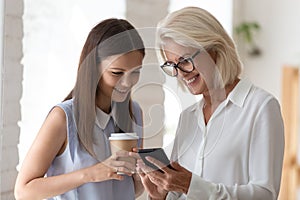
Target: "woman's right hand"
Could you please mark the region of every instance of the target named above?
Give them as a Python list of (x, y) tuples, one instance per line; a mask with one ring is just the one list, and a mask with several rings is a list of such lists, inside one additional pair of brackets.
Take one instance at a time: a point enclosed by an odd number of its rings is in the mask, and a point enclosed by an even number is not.
[(90, 167), (86, 168), (86, 173), (88, 182), (97, 182), (114, 179), (117, 180), (123, 180), (123, 175), (120, 175), (116, 173), (118, 172), (126, 174), (124, 175), (132, 176), (132, 175), (135, 170), (136, 166), (132, 163), (125, 161), (117, 160), (120, 158), (125, 157), (129, 157), (129, 153), (126, 151), (120, 150), (108, 158), (104, 161), (96, 164)]
[(148, 173), (150, 173), (154, 170), (151, 168), (146, 166), (142, 160), (140, 159), (138, 160), (137, 161), (137, 169), (138, 173), (141, 178), (143, 184), (151, 199), (152, 200), (164, 200), (167, 195), (168, 191), (167, 191), (153, 183), (147, 174)]

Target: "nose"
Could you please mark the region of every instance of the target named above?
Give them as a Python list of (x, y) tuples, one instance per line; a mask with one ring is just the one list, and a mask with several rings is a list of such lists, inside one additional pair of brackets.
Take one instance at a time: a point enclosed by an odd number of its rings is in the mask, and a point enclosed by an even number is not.
[(130, 88), (137, 83), (137, 82), (139, 78), (139, 76), (133, 75), (131, 73), (129, 74), (124, 75), (120, 81), (120, 83), (123, 87)]
[(131, 87), (131, 82), (128, 76), (126, 76), (122, 77), (122, 79), (120, 81), (120, 85), (122, 85), (122, 86), (127, 88), (130, 87)]
[(181, 69), (177, 69), (177, 75), (179, 78), (183, 78), (189, 73), (179, 70)]

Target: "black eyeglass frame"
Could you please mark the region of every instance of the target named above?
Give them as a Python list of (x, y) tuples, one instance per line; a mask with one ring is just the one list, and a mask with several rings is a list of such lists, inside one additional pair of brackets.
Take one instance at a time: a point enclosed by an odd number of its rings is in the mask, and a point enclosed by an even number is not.
[[(182, 60), (177, 63), (171, 62), (172, 61), (167, 61), (162, 65), (160, 66), (163, 71), (168, 75), (172, 77), (176, 77), (178, 74), (178, 69), (179, 69), (183, 72), (187, 73), (191, 73), (195, 68), (194, 62), (193, 59), (202, 51), (198, 50), (193, 54), (193, 55), (187, 58), (183, 58)], [(179, 64), (186, 61), (188, 61), (192, 63), (193, 68), (190, 70), (186, 70), (180, 67)], [(172, 67), (174, 68), (176, 72), (173, 76), (167, 73), (164, 69), (166, 67)]]

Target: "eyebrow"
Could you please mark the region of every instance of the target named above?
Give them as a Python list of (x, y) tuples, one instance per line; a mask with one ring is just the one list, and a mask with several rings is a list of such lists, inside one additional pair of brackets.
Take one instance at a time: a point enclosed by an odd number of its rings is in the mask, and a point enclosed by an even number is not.
[[(182, 55), (181, 54), (178, 58), (177, 57), (175, 61), (178, 62), (183, 59), (187, 59), (185, 58), (193, 56), (192, 55), (192, 53), (186, 53)], [(166, 61), (168, 61), (167, 59)]]
[[(189, 53), (185, 53), (182, 55), (177, 55), (179, 56), (177, 60), (176, 58), (176, 62), (178, 62), (180, 58), (186, 58), (186, 56), (192, 56), (192, 54), (190, 51)], [(169, 61), (168, 60), (166, 56), (166, 52), (165, 54), (166, 50), (164, 48), (162, 52), (165, 60), (165, 61)]]
[(110, 68), (109, 69), (117, 70), (126, 71), (125, 69), (114, 67)]
[(192, 53), (186, 53), (182, 55), (179, 57), (185, 58), (187, 56), (192, 56)]
[[(126, 71), (125, 69), (120, 68), (116, 67), (113, 67), (109, 69), (115, 70)], [(140, 66), (136, 67), (130, 70), (130, 71), (133, 70), (141, 69), (142, 67), (143, 66)]]
[(141, 66), (137, 66), (139, 67), (134, 68), (134, 70), (141, 69), (143, 67)]

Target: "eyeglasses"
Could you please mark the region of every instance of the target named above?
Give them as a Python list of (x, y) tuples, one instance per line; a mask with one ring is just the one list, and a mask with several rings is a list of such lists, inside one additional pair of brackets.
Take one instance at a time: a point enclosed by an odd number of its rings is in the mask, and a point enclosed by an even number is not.
[(199, 49), (198, 51), (194, 53), (191, 57), (185, 58), (181, 58), (177, 64), (171, 61), (167, 61), (162, 65), (160, 66), (165, 73), (170, 76), (175, 77), (178, 75), (178, 69), (179, 69), (183, 72), (188, 73), (192, 72), (195, 68), (193, 60), (201, 51)]

